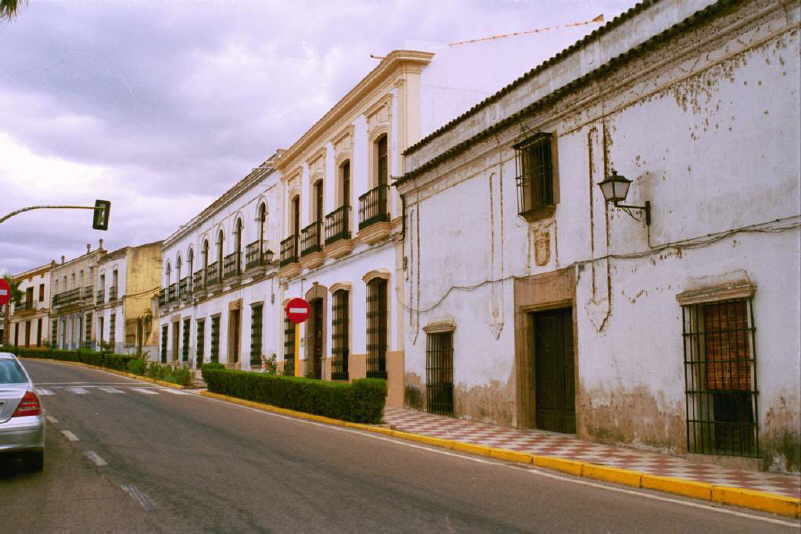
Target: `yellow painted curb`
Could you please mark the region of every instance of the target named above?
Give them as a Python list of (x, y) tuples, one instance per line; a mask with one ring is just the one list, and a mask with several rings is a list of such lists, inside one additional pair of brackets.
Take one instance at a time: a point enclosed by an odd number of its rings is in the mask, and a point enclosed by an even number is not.
[(392, 436), (402, 439), (419, 442), (426, 444), (448, 449), (452, 449), (453, 441), (449, 440), (410, 433), (398, 431), (393, 431)]
[(490, 456), (490, 447), (462, 442), (456, 441), (452, 441), (452, 449), (463, 452), (486, 456)]
[(581, 476), (583, 471), (584, 463), (579, 461), (572, 460), (555, 457), (541, 456), (535, 455), (533, 458), (533, 463), (537, 466), (560, 471), (576, 476)]
[(589, 478), (626, 485), (639, 488), (641, 485), (642, 473), (633, 471), (585, 463), (582, 472), (582, 476)]
[(531, 454), (499, 448), (490, 448), (490, 456), (494, 458), (509, 461), (528, 464), (533, 464), (534, 457)]
[(643, 488), (661, 491), (705, 500), (712, 500), (712, 484), (677, 478), (652, 475), (643, 473), (641, 482)]
[(780, 496), (764, 492), (733, 487), (719, 486), (713, 486), (712, 491), (712, 500), (724, 504), (732, 505), (769, 512), (781, 515), (793, 517), (801, 517), (801, 500), (793, 498)]

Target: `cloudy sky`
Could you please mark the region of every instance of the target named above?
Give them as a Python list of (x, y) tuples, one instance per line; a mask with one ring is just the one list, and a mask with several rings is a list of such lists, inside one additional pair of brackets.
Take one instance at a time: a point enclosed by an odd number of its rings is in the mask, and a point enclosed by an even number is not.
[[(92, 204), (97, 197), (113, 201), (110, 231), (91, 230), (91, 211), (32, 211), (0, 224), (0, 272), (18, 272), (61, 257), (73, 258), (103, 237), (107, 249), (164, 239), (277, 149), (289, 146), (377, 63), (369, 54), (381, 55), (414, 43), (446, 43), (591, 19), (601, 13), (609, 20), (632, 5), (635, 0), (345, 0), (339, 1), (269, 0), (28, 0), (12, 21), (0, 21), (0, 216), (24, 206), (47, 204)], [(545, 58), (565, 46), (553, 32), (512, 38), (541, 46)]]

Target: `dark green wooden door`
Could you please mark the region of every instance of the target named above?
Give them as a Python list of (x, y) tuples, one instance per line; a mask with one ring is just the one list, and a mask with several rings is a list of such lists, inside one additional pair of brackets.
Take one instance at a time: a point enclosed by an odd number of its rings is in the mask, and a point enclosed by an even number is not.
[(566, 433), (576, 433), (573, 337), (571, 308), (537, 312), (533, 314), (534, 346), (533, 352), (535, 377), (535, 426), (540, 429)]

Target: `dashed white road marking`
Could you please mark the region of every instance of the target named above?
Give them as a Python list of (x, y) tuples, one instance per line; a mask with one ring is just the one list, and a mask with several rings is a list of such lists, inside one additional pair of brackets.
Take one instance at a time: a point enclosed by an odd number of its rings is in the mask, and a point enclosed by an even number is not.
[(154, 391), (153, 389), (145, 388), (130, 388), (133, 390), (139, 393), (150, 395), (158, 395), (158, 392)]
[(98, 389), (107, 393), (114, 394), (122, 394), (125, 393), (121, 390), (114, 387), (108, 386), (99, 386)]
[(56, 424), (58, 423), (58, 419), (52, 416), (49, 415), (45, 418), (52, 424)]
[(45, 396), (49, 396), (55, 394), (51, 390), (44, 388), (36, 387), (36, 392), (40, 395)]
[(96, 466), (101, 467), (108, 465), (107, 462), (94, 451), (87, 451), (85, 454)]
[(79, 439), (75, 434), (68, 430), (62, 430), (61, 433), (70, 441), (75, 442), (79, 441)]
[(73, 393), (81, 395), (89, 393), (88, 392), (88, 390), (83, 387), (70, 387), (69, 390)]
[(145, 511), (152, 511), (155, 507), (155, 502), (151, 499), (135, 486), (133, 485), (120, 485), (121, 489), (122, 489), (127, 493), (137, 502), (142, 506)]

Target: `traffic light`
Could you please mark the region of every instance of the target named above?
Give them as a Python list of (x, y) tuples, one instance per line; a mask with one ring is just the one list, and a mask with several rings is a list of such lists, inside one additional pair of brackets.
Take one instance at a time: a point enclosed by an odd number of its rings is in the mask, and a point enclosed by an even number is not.
[(96, 200), (93, 215), (93, 221), (92, 228), (99, 230), (107, 230), (109, 218), (111, 202), (106, 200)]

